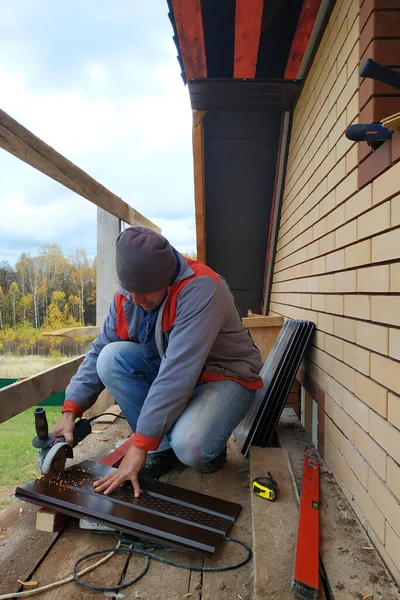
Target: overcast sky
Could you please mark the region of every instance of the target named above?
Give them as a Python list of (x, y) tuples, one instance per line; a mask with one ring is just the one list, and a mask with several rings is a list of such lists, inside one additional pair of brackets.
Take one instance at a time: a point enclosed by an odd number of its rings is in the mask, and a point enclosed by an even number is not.
[[(194, 210), (191, 137), (191, 113), (188, 92), (182, 81), (165, 0), (69, 0), (65, 2), (50, 0), (0, 0), (0, 108), (162, 228), (163, 232), (180, 251), (195, 250)], [(96, 250), (96, 207), (0, 148), (0, 261), (7, 260), (13, 265), (22, 252), (38, 253), (41, 244), (59, 243), (67, 256), (80, 248), (93, 258)]]

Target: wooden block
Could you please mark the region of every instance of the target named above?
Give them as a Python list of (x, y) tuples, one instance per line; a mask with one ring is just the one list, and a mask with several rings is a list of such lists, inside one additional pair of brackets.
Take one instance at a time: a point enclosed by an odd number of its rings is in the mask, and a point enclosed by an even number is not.
[(106, 409), (107, 414), (108, 413), (112, 413), (112, 415), (108, 414), (104, 415), (102, 415), (93, 422), (97, 424), (103, 423), (104, 424), (109, 424), (114, 422), (121, 413), (121, 408), (117, 405), (113, 405)]
[(48, 509), (40, 508), (37, 513), (36, 518), (36, 529), (43, 532), (54, 533), (63, 529), (69, 520), (68, 516), (61, 513), (58, 513)]
[(277, 501), (269, 502), (253, 493), (251, 494), (253, 527), (254, 568), (254, 600), (263, 600), (267, 598), (278, 598), (282, 600), (292, 600), (291, 584), (298, 518), (298, 508), (291, 475), (289, 469), (287, 452), (279, 448), (263, 448), (251, 447), (250, 452), (250, 476), (251, 480), (257, 477), (264, 476), (269, 470), (278, 483)]

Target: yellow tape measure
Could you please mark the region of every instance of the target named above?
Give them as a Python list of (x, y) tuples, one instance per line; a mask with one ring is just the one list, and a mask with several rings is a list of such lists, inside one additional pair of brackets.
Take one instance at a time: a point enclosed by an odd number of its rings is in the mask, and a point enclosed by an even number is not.
[(252, 490), (258, 495), (263, 498), (267, 499), (271, 501), (275, 501), (278, 487), (277, 482), (273, 478), (270, 472), (268, 472), (268, 477), (258, 477), (252, 481)]

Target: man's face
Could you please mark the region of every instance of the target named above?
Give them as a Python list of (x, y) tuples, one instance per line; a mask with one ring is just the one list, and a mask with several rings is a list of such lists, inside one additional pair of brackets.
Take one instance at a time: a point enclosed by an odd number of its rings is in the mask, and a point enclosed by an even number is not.
[(167, 287), (160, 290), (152, 293), (143, 294), (139, 294), (128, 292), (135, 305), (140, 305), (144, 309), (148, 311), (153, 310), (159, 306), (162, 302), (167, 292)]

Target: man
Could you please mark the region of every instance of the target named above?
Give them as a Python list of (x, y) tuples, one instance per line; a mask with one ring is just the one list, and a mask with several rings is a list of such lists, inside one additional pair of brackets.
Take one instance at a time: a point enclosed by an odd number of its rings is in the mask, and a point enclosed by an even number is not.
[(184, 257), (172, 247), (162, 235), (143, 227), (129, 227), (118, 236), (116, 243), (116, 269), (120, 284), (102, 328), (79, 369), (67, 388), (62, 416), (51, 432), (63, 436), (72, 444), (75, 419), (94, 404), (100, 392), (106, 387), (119, 405), (134, 433), (131, 446), (118, 469), (94, 484), (94, 489), (107, 495), (127, 479), (132, 482), (136, 498), (140, 492), (138, 474), (158, 476), (182, 463), (196, 468), (202, 472), (213, 472), (224, 465), (226, 458), (226, 446), (228, 438), (250, 408), (256, 389), (262, 387), (260, 354), (249, 333), (243, 326), (232, 295), (224, 279), (202, 263)]

